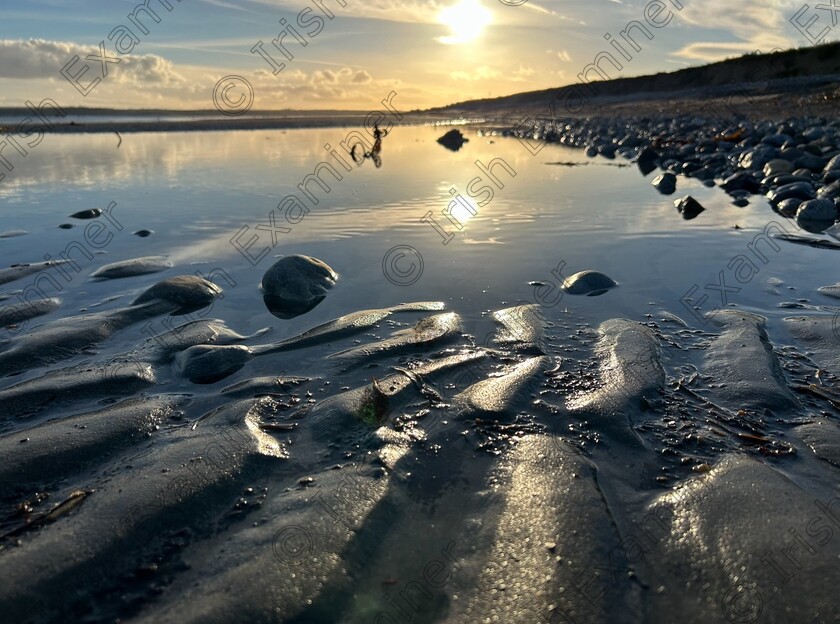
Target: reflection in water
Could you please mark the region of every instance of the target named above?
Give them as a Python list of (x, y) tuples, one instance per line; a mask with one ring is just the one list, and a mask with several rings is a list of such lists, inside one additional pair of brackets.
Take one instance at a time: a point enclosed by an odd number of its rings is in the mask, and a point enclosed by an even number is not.
[(350, 153), (353, 160), (357, 165), (361, 166), (365, 159), (371, 158), (378, 169), (383, 164), (380, 156), (382, 145), (382, 139), (389, 134), (389, 130), (383, 131), (379, 129), (378, 123), (374, 123), (374, 145), (370, 151), (365, 151), (364, 146), (357, 142), (353, 146)]
[(268, 295), (264, 295), (263, 299), (266, 307), (272, 315), (285, 320), (291, 319), (304, 314), (312, 310), (323, 301), (325, 297), (319, 297), (304, 303), (294, 302), (277, 297)]
[[(106, 263), (159, 254), (174, 262), (173, 274), (204, 274), (226, 290), (211, 314), (246, 332), (274, 324), (283, 336), (354, 310), (380, 308), (411, 300), (446, 300), (467, 317), (517, 302), (535, 300), (534, 280), (542, 279), (563, 261), (573, 272), (597, 268), (623, 285), (597, 298), (548, 295), (557, 304), (547, 317), (572, 310), (591, 323), (619, 316), (639, 318), (656, 307), (681, 310), (680, 297), (695, 284), (716, 283), (718, 272), (774, 219), (784, 221), (759, 199), (740, 209), (719, 190), (680, 177), (680, 194), (690, 194), (707, 209), (689, 222), (633, 168), (619, 168), (601, 158), (589, 159), (581, 152), (550, 144), (536, 157), (517, 140), (466, 133), (471, 140), (454, 153), (436, 143), (442, 127), (400, 126), (398, 140), (389, 140), (388, 168), (356, 167), (348, 156), (356, 143), (373, 153), (376, 138), (362, 128), (335, 128), (277, 131), (122, 133), (122, 146), (114, 134), (50, 135), (0, 183), (3, 230), (25, 230), (31, 234), (0, 240), (0, 265), (53, 259), (74, 243), (85, 244), (86, 226), (97, 221), (78, 222), (73, 229), (59, 229), (72, 213), (117, 203), (113, 215), (121, 225), (107, 245), (92, 252), (60, 295), (65, 315), (118, 295), (131, 299), (157, 280), (139, 275), (116, 284), (93, 282), (87, 275)], [(306, 314), (278, 323), (277, 316), (295, 314), (263, 301), (258, 283), (273, 259), (292, 253), (321, 257), (345, 277), (332, 295)], [(780, 241), (779, 251), (769, 255), (759, 277), (741, 289), (733, 303), (765, 312), (776, 307), (764, 290), (765, 279), (776, 278), (805, 292), (826, 284), (814, 269), (826, 251)], [(393, 247), (409, 245), (423, 258), (423, 275), (409, 287), (397, 287), (383, 276), (383, 258)], [(492, 202), (461, 203), (460, 198), (479, 197), (476, 164), (497, 161), (507, 163), (516, 176), (494, 168), (502, 185), (494, 186)], [(421, 220), (431, 212), (446, 230), (446, 240)], [(586, 167), (546, 166), (557, 161), (590, 164)], [(286, 212), (291, 196), (298, 198), (290, 221)], [(142, 238), (131, 233), (153, 229), (156, 235)]]

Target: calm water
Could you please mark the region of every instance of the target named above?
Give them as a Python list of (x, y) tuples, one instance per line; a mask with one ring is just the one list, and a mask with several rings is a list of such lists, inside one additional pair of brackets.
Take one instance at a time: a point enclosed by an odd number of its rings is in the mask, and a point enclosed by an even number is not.
[[(306, 199), (296, 186), (323, 160), (334, 163), (323, 145), (337, 146), (349, 132), (342, 129), (126, 135), (119, 149), (115, 135), (49, 135), (27, 158), (18, 157), (0, 188), (3, 230), (24, 229), (30, 234), (0, 240), (0, 261), (4, 265), (56, 257), (73, 241), (83, 242), (86, 222), (67, 218), (73, 212), (117, 202), (113, 214), (123, 227), (93, 260), (79, 259), (80, 271), (60, 295), (64, 305), (45, 319), (124, 305), (143, 289), (171, 274), (215, 271), (226, 295), (210, 312), (244, 334), (273, 325), (272, 339), (279, 339), (348, 312), (416, 300), (443, 300), (463, 317), (474, 336), (491, 324), (483, 314), (512, 303), (536, 300), (532, 281), (557, 282), (551, 271), (563, 263), (562, 275), (593, 268), (613, 277), (621, 286), (600, 297), (557, 297), (556, 290), (544, 291), (542, 299), (549, 322), (563, 315), (592, 324), (617, 316), (639, 320), (665, 309), (698, 326), (680, 300), (694, 284), (718, 286), (722, 270), (727, 286), (741, 288), (728, 293), (728, 303), (778, 318), (790, 312), (777, 305), (803, 297), (816, 301), (815, 288), (837, 280), (825, 267), (832, 253), (780, 242), (780, 252), (764, 247), (767, 263), (758, 262), (746, 246), (770, 220), (781, 220), (762, 199), (745, 208), (733, 207), (723, 192), (680, 177), (675, 196), (661, 197), (635, 167), (616, 167), (625, 161), (588, 160), (581, 152), (549, 145), (534, 157), (517, 140), (469, 133), (470, 141), (456, 154), (436, 144), (441, 128), (400, 126), (384, 140), (381, 169), (368, 160), (336, 181), (325, 173), (329, 194), (311, 184), (318, 205)], [(323, 259), (342, 275), (338, 285), (317, 308), (290, 321), (274, 318), (265, 307), (257, 285), (277, 255), (304, 253)], [(494, 198), (473, 215), (461, 208), (453, 213), (464, 226), (460, 232), (441, 213), (452, 199), (450, 188), (465, 196), (468, 183), (481, 174), (475, 160), (487, 164), (499, 157), (517, 174), (513, 178), (500, 167), (493, 170), (504, 188), (493, 185)], [(277, 233), (277, 245), (254, 267), (230, 241), (246, 225), (240, 244), (259, 236), (250, 251), (254, 256), (272, 245), (271, 231), (254, 229), (275, 211), (277, 226), (288, 226), (276, 209), (279, 201), (294, 192), (311, 211), (288, 233)], [(167, 255), (177, 265), (166, 273), (99, 282), (86, 277), (102, 264), (146, 255)], [(673, 206), (673, 199), (689, 192), (708, 209), (693, 221), (684, 221)], [(741, 253), (752, 259), (760, 272), (737, 284), (729, 262)], [(108, 341), (115, 352), (143, 336), (137, 326)], [(429, 211), (454, 238), (447, 244), (423, 218)], [(397, 246), (411, 246), (422, 258), (422, 276), (410, 272), (421, 264), (418, 256), (387, 254)], [(391, 278), (418, 279), (408, 286), (394, 285), (383, 272), (383, 259), (392, 259)], [(706, 312), (720, 304), (720, 291), (707, 289)], [(31, 284), (31, 278), (0, 287), (7, 292)], [(269, 367), (270, 362), (254, 361), (249, 376)], [(144, 227), (156, 232), (146, 239), (131, 234)], [(558, 161), (588, 163), (577, 167), (557, 166)], [(61, 223), (74, 223), (74, 229), (58, 229)], [(96, 309), (90, 306), (117, 296)]]

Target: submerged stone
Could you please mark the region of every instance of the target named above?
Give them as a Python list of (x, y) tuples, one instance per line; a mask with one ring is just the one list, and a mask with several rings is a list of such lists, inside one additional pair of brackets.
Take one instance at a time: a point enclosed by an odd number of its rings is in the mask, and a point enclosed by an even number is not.
[(597, 296), (618, 285), (613, 279), (602, 273), (596, 271), (586, 270), (577, 273), (566, 279), (562, 287), (565, 292), (569, 294), (578, 295)]
[(456, 129), (452, 129), (441, 137), (437, 139), (437, 142), (452, 151), (457, 151), (468, 141), (460, 131)]
[(145, 291), (133, 301), (132, 306), (156, 300), (167, 301), (178, 305), (182, 309), (198, 309), (208, 305), (222, 293), (222, 289), (215, 284), (197, 276), (188, 275), (172, 277), (159, 282)]
[(667, 172), (656, 177), (652, 182), (652, 184), (656, 190), (665, 195), (669, 195), (675, 192), (677, 178), (673, 173)]
[(674, 202), (677, 209), (685, 220), (690, 220), (695, 218), (706, 209), (691, 196), (687, 196)]
[(307, 311), (322, 300), (338, 279), (338, 275), (329, 265), (318, 259), (302, 255), (290, 255), (282, 258), (266, 271), (261, 282), (261, 287), (270, 309), (275, 315), (287, 314), (291, 317)]
[(172, 267), (174, 263), (161, 256), (149, 256), (112, 263), (104, 266), (92, 273), (91, 277), (103, 279), (114, 279), (147, 274), (160, 272)]
[(94, 208), (77, 212), (70, 215), (68, 215), (72, 218), (81, 219), (91, 219), (99, 217), (102, 213), (102, 210), (98, 208)]

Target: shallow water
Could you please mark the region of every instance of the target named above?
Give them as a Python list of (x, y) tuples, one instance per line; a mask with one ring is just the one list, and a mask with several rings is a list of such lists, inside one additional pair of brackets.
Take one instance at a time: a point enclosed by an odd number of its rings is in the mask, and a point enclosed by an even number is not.
[[(112, 212), (122, 228), (92, 260), (77, 253), (79, 269), (70, 285), (61, 279), (63, 307), (51, 316), (73, 313), (119, 293), (127, 298), (166, 275), (214, 271), (227, 296), (211, 312), (244, 334), (272, 324), (278, 338), (355, 309), (393, 305), (401, 301), (442, 299), (468, 319), (515, 301), (540, 302), (550, 321), (565, 311), (593, 325), (616, 316), (638, 319), (665, 308), (693, 325), (699, 324), (680, 300), (696, 284), (704, 313), (725, 303), (775, 316), (780, 302), (803, 298), (819, 303), (815, 289), (836, 279), (813, 267), (824, 266), (831, 252), (779, 242), (779, 252), (762, 243), (763, 260), (747, 247), (770, 221), (781, 222), (793, 233), (796, 225), (775, 214), (761, 197), (745, 208), (735, 208), (721, 191), (681, 177), (675, 195), (662, 197), (634, 167), (618, 167), (624, 160), (588, 159), (581, 152), (549, 144), (534, 157), (517, 139), (470, 135), (471, 141), (457, 154), (434, 142), (443, 130), (433, 127), (399, 127), (384, 141), (383, 166), (377, 170), (370, 160), (348, 172), (339, 167), (341, 182), (324, 173), (329, 193), (310, 183), (317, 206), (296, 187), (321, 161), (336, 163), (322, 146), (339, 144), (349, 129), (200, 133), (135, 134), (126, 136), (120, 148), (111, 135), (49, 136), (0, 183), (4, 230), (23, 229), (30, 235), (0, 240), (0, 260), (3, 265), (58, 257), (72, 241), (84, 242), (85, 222), (68, 218), (73, 212), (117, 202)], [(285, 321), (269, 315), (256, 287), (276, 255), (301, 253), (320, 257), (342, 275), (338, 286), (321, 305), (302, 317)], [(103, 264), (146, 255), (167, 255), (177, 265), (167, 273), (93, 283), (87, 276)], [(615, 279), (621, 286), (600, 297), (561, 297), (551, 284), (584, 268), (598, 270)], [(500, 157), (517, 174), (513, 178), (499, 165), (493, 170), (503, 188), (487, 181), (495, 196), (481, 208), (465, 192), (469, 181), (482, 174), (475, 161), (487, 164)], [(275, 211), (277, 227), (288, 227), (276, 209), (278, 202), (293, 192), (311, 211), (287, 233), (278, 232), (273, 249), (269, 213)], [(683, 221), (671, 201), (689, 192), (707, 209), (695, 220)], [(461, 232), (441, 214), (451, 199), (451, 187), (473, 205), (476, 215), (458, 207), (454, 216), (464, 224)], [(759, 269), (745, 269), (740, 283), (728, 263), (742, 253)], [(423, 218), (430, 210), (445, 232), (455, 234), (448, 244)], [(258, 235), (245, 258), (230, 241), (245, 226), (239, 245)], [(387, 253), (397, 246), (411, 246), (422, 259), (422, 275), (418, 275), (419, 257)], [(396, 263), (388, 270), (396, 281), (417, 281), (405, 287), (391, 283), (383, 273), (383, 259)], [(719, 286), (721, 270), (729, 292), (723, 293), (705, 285)], [(156, 232), (148, 238), (131, 236), (143, 227)], [(547, 164), (556, 162), (587, 164), (575, 167)], [(536, 293), (533, 280), (549, 284)], [(74, 229), (58, 229), (60, 223), (74, 223)], [(783, 285), (772, 288), (767, 281), (780, 279)], [(34, 278), (12, 285), (24, 289)]]
[[(145, 392), (192, 394), (185, 418), (173, 417), (112, 451), (108, 428), (89, 414), (111, 401), (56, 402), (37, 418), (4, 417), (1, 441), (27, 461), (24, 436), (46, 435), (31, 427), (54, 417), (46, 428), (61, 432), (92, 418), (89, 468), (70, 464), (66, 481), (43, 481), (53, 504), (90, 487), (81, 511), (55, 527), (86, 540), (96, 530), (130, 554), (113, 564), (130, 571), (137, 561), (158, 560), (172, 591), (123, 605), (117, 596), (145, 589), (146, 580), (97, 579), (108, 545), (97, 536), (90, 569), (78, 564), (79, 576), (106, 590), (81, 599), (104, 618), (182, 603), (195, 619), (211, 601), (201, 595), (186, 569), (224, 586), (254, 558), (259, 572), (243, 581), (242, 603), (258, 609), (284, 606), (286, 581), (299, 574), (300, 596), (316, 595), (304, 583), (339, 555), (350, 571), (352, 590), (338, 581), (301, 607), (301, 621), (368, 621), (388, 603), (388, 587), (420, 569), (457, 534), (459, 558), (485, 553), (494, 561), (524, 561), (522, 571), (499, 571), (499, 579), (526, 586), (537, 569), (554, 575), (554, 562), (544, 569), (545, 543), (556, 541), (569, 562), (582, 537), (560, 541), (560, 535), (586, 535), (590, 522), (575, 523), (591, 505), (569, 483), (596, 484), (591, 465), (558, 441), (548, 454), (527, 435), (544, 431), (581, 447), (598, 467), (598, 496), (609, 508), (609, 522), (634, 529), (622, 515), (642, 514), (655, 498), (729, 453), (764, 467), (764, 458), (824, 499), (832, 482), (808, 453), (788, 463), (787, 433), (800, 412), (779, 409), (779, 418), (715, 406), (720, 378), (691, 379), (714, 334), (689, 331), (662, 320), (669, 311), (693, 327), (719, 333), (681, 302), (696, 284), (693, 303), (707, 313), (722, 305), (765, 314), (780, 352), (789, 334), (780, 319), (799, 312), (779, 305), (804, 298), (814, 305), (831, 305), (815, 288), (837, 281), (831, 251), (779, 242), (749, 247), (770, 221), (782, 222), (762, 198), (737, 209), (723, 192), (680, 176), (676, 195), (662, 197), (633, 166), (549, 144), (535, 156), (516, 139), (470, 133), (466, 146), (455, 154), (435, 142), (446, 127), (397, 127), (384, 141), (381, 169), (368, 160), (334, 180), (327, 174), (328, 193), (310, 183), (317, 205), (297, 187), (318, 166), (351, 131), (339, 129), (126, 135), (118, 149), (114, 135), (51, 135), (0, 184), (4, 231), (26, 230), (29, 234), (0, 239), (0, 264), (38, 262), (74, 247), (75, 268), (54, 269), (0, 286), (0, 293), (42, 290), (63, 300), (58, 310), (0, 334), (2, 340), (61, 317), (120, 308), (164, 277), (201, 272), (224, 288), (224, 298), (191, 316), (160, 316), (118, 332), (92, 350), (61, 361), (53, 369), (130, 352), (143, 340), (190, 319), (220, 318), (241, 335), (272, 327), (271, 333), (247, 344), (283, 339), (344, 314), (406, 302), (440, 300), (462, 317), (468, 343), (493, 346), (491, 312), (523, 302), (539, 304), (548, 325), (545, 359), (534, 368), (538, 389), (506, 402), (498, 423), (485, 413), (461, 418), (444, 402), (398, 409), (384, 436), (403, 434), (414, 421), (430, 435), (415, 447), (379, 444), (392, 479), (371, 478), (363, 501), (353, 507), (355, 541), (344, 549), (345, 530), (318, 511), (300, 478), (318, 475), (311, 491), (329, 494), (336, 465), (370, 461), (373, 434), (357, 432), (320, 403), (301, 417), (295, 408), (394, 372), (381, 358), (341, 372), (324, 355), (385, 337), (429, 314), (395, 315), (342, 342), (253, 358), (239, 371), (214, 385), (193, 385), (167, 364), (155, 368), (159, 380)], [(276, 427), (269, 436), (251, 431), (228, 480), (208, 469), (205, 480), (189, 482), (193, 467), (225, 433), (244, 426), (246, 409), (219, 389), (260, 376), (298, 374), (320, 378), (255, 411)], [(274, 317), (264, 303), (258, 284), (277, 256), (296, 253), (320, 257), (340, 274), (339, 282), (316, 308), (291, 320)], [(661, 411), (645, 408), (658, 366), (640, 335), (627, 339), (614, 363), (631, 371), (620, 378), (630, 390), (613, 388), (601, 354), (591, 354), (599, 323), (619, 316), (648, 323), (656, 329), (668, 382)], [(509, 514), (513, 526), (530, 527), (539, 514), (572, 520), (566, 530), (535, 529), (536, 552), (504, 554), (504, 534), (474, 528)], [(39, 572), (51, 566), (26, 564), (6, 594), (28, 610), (27, 591), (54, 608), (76, 591)], [(145, 256), (167, 256), (175, 266), (161, 273), (99, 281), (88, 276), (105, 264)], [(559, 278), (588, 268), (610, 275), (620, 285), (598, 297), (558, 295)], [(187, 523), (196, 540), (184, 553), (159, 555), (143, 518), (159, 513), (166, 540)], [(456, 594), (486, 596), (478, 575), (493, 573), (478, 555), (451, 588), (453, 613), (462, 613)], [(290, 578), (277, 540), (301, 523), (307, 559)], [(54, 556), (40, 545), (57, 533), (46, 529), (5, 552), (7, 557), (39, 562)], [(566, 398), (600, 385), (611, 398), (571, 419), (562, 409)], [(441, 214), (454, 195), (488, 198), (477, 189), (492, 188), (492, 201), (452, 211), (461, 229)], [(298, 223), (285, 223), (277, 205), (293, 193), (309, 211)], [(684, 221), (672, 201), (688, 192), (707, 208), (695, 220)], [(791, 352), (780, 356), (788, 376), (800, 382), (814, 372)], [(572, 497), (563, 515), (531, 499), (542, 490)], [(76, 578), (72, 540), (56, 538), (68, 578)], [(491, 379), (522, 354), (500, 348), (493, 356)], [(110, 216), (78, 221), (69, 214), (114, 203)], [(504, 471), (511, 456), (524, 467), (524, 483), (507, 483)], [(673, 595), (686, 596), (682, 576), (666, 574), (648, 586), (674, 582)], [(437, 386), (446, 402), (474, 378)], [(45, 374), (40, 368), (0, 381), (0, 388)], [(238, 516), (240, 499), (264, 488), (267, 493)], [(628, 414), (646, 420), (629, 435), (619, 429)], [(5, 531), (21, 524), (11, 505), (0, 525)], [(162, 496), (186, 473), (188, 482), (177, 498)], [(748, 533), (771, 540), (788, 528), (782, 516), (779, 529)], [(807, 413), (834, 413), (826, 402), (810, 401)], [(609, 532), (592, 523), (592, 535), (608, 548)], [(496, 185), (478, 167), (496, 161)], [(768, 435), (748, 449), (740, 433)], [(422, 221), (430, 212), (451, 241)], [(732, 365), (745, 380), (754, 372), (742, 361)], [(224, 563), (208, 563), (225, 539)], [(637, 480), (630, 495), (621, 490), (623, 480)], [(434, 621), (446, 608), (436, 605), (426, 620)], [(656, 579), (657, 554), (645, 574)], [(155, 231), (145, 239), (131, 234), (141, 228)], [(549, 455), (564, 468), (540, 465)], [(492, 487), (504, 506), (484, 496)], [(220, 426), (211, 410), (223, 404)], [(60, 421), (69, 414), (81, 414), (71, 425)], [(679, 553), (661, 561), (691, 560)], [(452, 353), (435, 343), (435, 356)], [(513, 450), (522, 435), (522, 457)], [(710, 523), (722, 516), (711, 506)]]

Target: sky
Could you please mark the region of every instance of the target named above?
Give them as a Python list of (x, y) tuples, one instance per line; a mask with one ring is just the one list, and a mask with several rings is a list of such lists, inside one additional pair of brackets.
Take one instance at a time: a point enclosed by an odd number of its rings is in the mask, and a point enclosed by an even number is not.
[[(826, 42), (840, 39), (840, 0), (736, 0), (266, 0), (0, 0), (0, 106), (9, 107), (51, 98), (63, 106), (123, 108), (213, 109), (214, 105), (234, 108), (243, 101), (255, 109), (322, 109), (375, 110), (390, 93), (393, 107), (406, 111), (577, 83), (580, 75), (601, 51), (611, 52), (620, 62), (620, 69), (604, 61), (598, 66), (611, 78), (670, 71), (759, 50), (808, 46), (822, 34)], [(636, 46), (622, 39), (619, 33), (635, 20), (645, 26), (628, 32)], [(145, 1), (160, 21), (143, 12), (128, 16)], [(606, 37), (623, 44), (623, 58)], [(586, 79), (599, 78), (591, 70)]]

